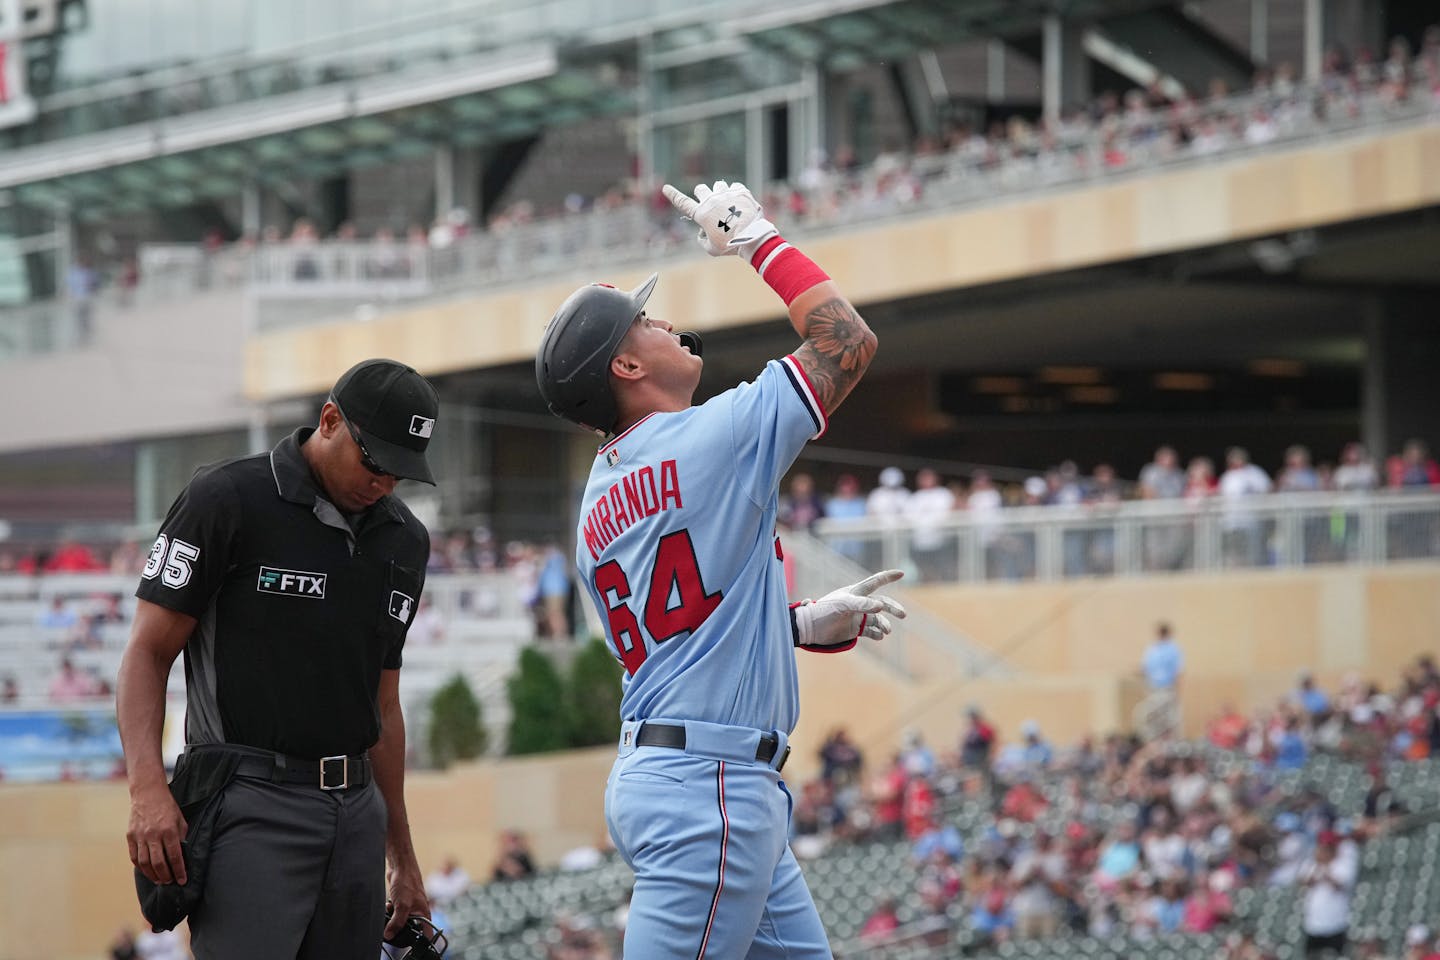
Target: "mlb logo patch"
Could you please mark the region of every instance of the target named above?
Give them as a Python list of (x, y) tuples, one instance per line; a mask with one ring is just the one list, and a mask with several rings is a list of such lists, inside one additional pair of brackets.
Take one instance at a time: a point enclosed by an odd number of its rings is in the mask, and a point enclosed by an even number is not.
[(434, 419), (418, 415), (413, 415), (409, 430), (409, 434), (423, 438), (430, 438), (433, 431)]
[(632, 731), (628, 729), (623, 732), (623, 745), (627, 747), (631, 745), (632, 735)]
[(388, 610), (390, 615), (403, 623), (408, 624), (414, 607), (414, 599), (397, 590), (391, 593)]
[(612, 448), (606, 455), (606, 461), (609, 466), (614, 467), (618, 465), (620, 461), (620, 455), (617, 449)]

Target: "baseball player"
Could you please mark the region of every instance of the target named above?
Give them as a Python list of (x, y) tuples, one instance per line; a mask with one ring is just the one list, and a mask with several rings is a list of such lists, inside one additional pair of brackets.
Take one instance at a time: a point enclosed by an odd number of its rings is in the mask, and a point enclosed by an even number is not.
[(537, 358), (537, 382), (552, 412), (612, 438), (600, 447), (585, 490), (577, 536), (577, 567), (625, 672), (619, 753), (607, 785), (606, 814), (611, 836), (637, 877), (623, 946), (626, 958), (830, 957), (826, 935), (787, 839), (792, 800), (780, 776), (798, 714), (795, 648), (833, 652), (851, 648), (861, 635), (880, 640), (904, 611), (893, 599), (870, 594), (901, 575), (888, 570), (808, 604), (788, 606), (776, 527), (779, 482), (808, 440), (823, 434), (829, 416), (862, 377), (874, 354), (877, 338), (822, 270), (783, 239), (745, 186), (719, 181), (688, 196), (666, 184), (664, 194), (681, 214), (699, 224), (699, 244), (712, 256), (740, 255), (778, 293), (803, 341), (793, 354), (770, 362), (756, 379), (692, 407), (702, 367), (700, 339), (644, 312), (656, 275), (629, 293), (599, 283), (580, 288), (559, 309), (544, 333)]

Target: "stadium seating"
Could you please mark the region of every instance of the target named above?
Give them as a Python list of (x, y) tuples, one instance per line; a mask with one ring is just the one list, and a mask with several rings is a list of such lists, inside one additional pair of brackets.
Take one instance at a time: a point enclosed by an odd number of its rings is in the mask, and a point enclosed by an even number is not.
[[(859, 944), (855, 939), (879, 892), (896, 894), (902, 929), (916, 930), (920, 904), (913, 892), (915, 873), (908, 841), (836, 844), (821, 856), (803, 863), (810, 888), (839, 957), (882, 957), (888, 960), (931, 960), (962, 955), (984, 960), (1042, 960), (1046, 958), (1097, 960), (1211, 960), (1230, 929), (1247, 931), (1278, 958), (1299, 958), (1304, 950), (1298, 919), (1301, 891), (1297, 886), (1244, 885), (1234, 892), (1234, 919), (1229, 926), (1207, 934), (1169, 934), (1144, 939), (1066, 934), (1051, 940), (1011, 940), (982, 950), (962, 911), (953, 905), (947, 918), (952, 927), (937, 946), (917, 936), (881, 946)], [(613, 853), (599, 868), (573, 873), (548, 872), (522, 880), (477, 886), (450, 906), (450, 937), (462, 959), (530, 960), (547, 956), (547, 935), (557, 915), (566, 914), (605, 928), (624, 903), (632, 880), (629, 870)], [(1377, 931), (1392, 942), (1411, 923), (1434, 920), (1440, 904), (1440, 759), (1389, 764), (1388, 779), (1412, 814), (1362, 847), (1360, 879), (1353, 900), (1352, 931)], [(1280, 799), (1293, 798), (1308, 788), (1318, 789), (1344, 819), (1360, 814), (1370, 779), (1362, 766), (1320, 753), (1302, 769), (1277, 778)], [(991, 816), (983, 803), (970, 798), (949, 797), (943, 806), (946, 821), (956, 825), (968, 845), (978, 841)], [(1212, 772), (1221, 775), (1247, 762), (1242, 756), (1194, 745), (1213, 760)], [(1136, 814), (1132, 805), (1109, 805), (1101, 817), (1109, 823)], [(1045, 793), (1056, 797), (1060, 779), (1049, 778)]]

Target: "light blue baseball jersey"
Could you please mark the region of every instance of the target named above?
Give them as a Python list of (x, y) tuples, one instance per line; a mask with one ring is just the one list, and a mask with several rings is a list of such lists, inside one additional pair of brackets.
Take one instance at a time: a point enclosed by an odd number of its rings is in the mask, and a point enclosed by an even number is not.
[(779, 482), (807, 441), (824, 433), (825, 413), (799, 364), (790, 356), (770, 362), (758, 377), (684, 411), (651, 414), (600, 448), (584, 493), (578, 530), (577, 567), (606, 628), (607, 638), (626, 670), (621, 719), (680, 718), (790, 733), (798, 720), (798, 685), (784, 577), (775, 530)]

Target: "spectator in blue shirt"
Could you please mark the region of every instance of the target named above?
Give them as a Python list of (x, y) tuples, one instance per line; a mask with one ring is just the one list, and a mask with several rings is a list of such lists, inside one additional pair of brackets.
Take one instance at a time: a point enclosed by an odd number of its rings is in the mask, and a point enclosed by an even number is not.
[(970, 919), (972, 928), (985, 945), (1007, 941), (1014, 927), (1014, 918), (1009, 901), (1011, 892), (1004, 871), (995, 867), (986, 880), (982, 882), (974, 898)]
[(950, 824), (932, 823), (931, 828), (917, 838), (912, 848), (912, 859), (918, 864), (927, 863), (938, 849), (947, 853), (952, 861), (957, 863), (963, 858), (964, 852), (963, 841), (956, 827)]
[(1274, 736), (1273, 744), (1275, 748), (1274, 766), (1276, 770), (1297, 770), (1303, 767), (1308, 755), (1308, 746), (1300, 731), (1298, 718), (1291, 716), (1286, 719), (1284, 728)]
[(907, 773), (914, 776), (930, 777), (935, 773), (936, 759), (933, 751), (924, 743), (922, 735), (917, 731), (911, 730), (906, 733), (902, 758), (902, 763)]
[(1184, 915), (1184, 899), (1185, 893), (1181, 882), (1175, 879), (1167, 879), (1161, 882), (1160, 891), (1155, 902), (1155, 916), (1160, 934), (1176, 933), (1181, 927)]
[(1315, 686), (1313, 678), (1309, 673), (1301, 674), (1298, 687), (1294, 695), (1294, 702), (1313, 718), (1327, 713), (1330, 707), (1330, 701), (1326, 694)]
[(1112, 838), (1102, 849), (1096, 866), (1096, 878), (1103, 887), (1113, 888), (1119, 882), (1126, 879), (1138, 870), (1140, 862), (1140, 847), (1136, 839), (1136, 831), (1134, 823), (1129, 821), (1121, 821), (1116, 827)]
[[(846, 474), (838, 478), (832, 496), (824, 502), (824, 514), (826, 519), (841, 521), (862, 521), (866, 514), (866, 500), (862, 493), (858, 479), (854, 475)], [(837, 552), (857, 562), (864, 556), (864, 542), (860, 540), (838, 538), (831, 541), (831, 547)]]
[(542, 636), (557, 640), (569, 639), (572, 635), (569, 613), (572, 585), (569, 569), (569, 562), (556, 544), (548, 544), (545, 549), (542, 568), (538, 580), (538, 625)]
[(1023, 722), (1020, 729), (1023, 738), (1021, 742), (1008, 744), (1001, 751), (995, 762), (995, 771), (1003, 780), (1019, 779), (1043, 772), (1049, 768), (1053, 759), (1052, 747), (1042, 738), (1040, 727), (1034, 719)]
[(1026, 720), (1021, 727), (1021, 732), (1024, 737), (1023, 754), (1024, 763), (1030, 769), (1037, 772), (1048, 769), (1053, 759), (1053, 752), (1051, 746), (1042, 738), (1040, 728), (1037, 722), (1033, 720)]
[(1178, 732), (1180, 718), (1178, 700), (1178, 691), (1183, 670), (1183, 655), (1172, 636), (1170, 624), (1162, 622), (1157, 625), (1155, 638), (1146, 650), (1142, 659), (1142, 668), (1150, 693), (1150, 700), (1147, 706), (1147, 736), (1162, 737)]
[(1152, 691), (1164, 691), (1177, 692), (1180, 679), (1183, 669), (1183, 655), (1173, 638), (1170, 625), (1166, 623), (1159, 623), (1157, 627), (1156, 636), (1144, 654), (1142, 666), (1146, 679)]
[(68, 607), (64, 598), (57, 595), (52, 598), (50, 607), (39, 614), (37, 618), (37, 625), (45, 629), (68, 629), (76, 627), (78, 623), (78, 616), (76, 612)]

